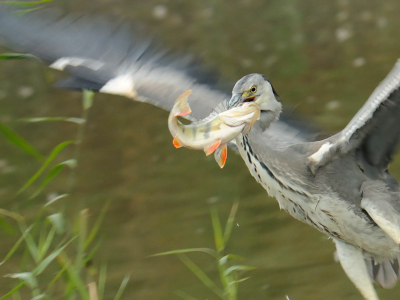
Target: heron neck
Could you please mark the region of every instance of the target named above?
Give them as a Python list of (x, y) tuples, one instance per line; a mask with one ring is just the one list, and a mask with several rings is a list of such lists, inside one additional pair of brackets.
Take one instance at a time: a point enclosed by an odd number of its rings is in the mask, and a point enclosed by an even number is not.
[(277, 101), (275, 101), (273, 106), (272, 106), (270, 110), (262, 110), (260, 114), (260, 118), (254, 125), (253, 130), (261, 130), (261, 132), (263, 132), (274, 122), (278, 119), (280, 114), (281, 114), (282, 108), (281, 103)]

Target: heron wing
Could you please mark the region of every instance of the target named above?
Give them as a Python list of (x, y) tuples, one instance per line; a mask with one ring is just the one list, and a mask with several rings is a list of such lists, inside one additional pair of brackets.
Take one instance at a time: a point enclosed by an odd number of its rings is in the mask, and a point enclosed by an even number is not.
[(374, 91), (365, 104), (340, 134), (339, 143), (344, 143), (343, 151), (346, 152), (357, 147), (361, 149), (365, 158), (371, 165), (383, 168), (387, 168), (389, 162), (392, 154), (398, 142), (400, 135), (400, 123), (399, 119), (400, 113), (400, 61), (398, 61), (390, 72)]
[[(209, 72), (205, 72), (201, 65), (188, 55), (174, 55), (163, 49), (152, 40), (144, 37), (128, 23), (97, 16), (73, 14), (64, 16), (59, 12), (52, 10), (41, 10), (28, 13), (22, 16), (15, 15), (14, 10), (0, 5), (0, 38), (4, 45), (15, 50), (32, 54), (53, 68), (67, 72), (71, 77), (60, 81), (56, 86), (73, 89), (87, 89), (126, 96), (138, 101), (146, 102), (168, 111), (172, 109), (175, 100), (185, 91), (192, 90), (189, 101), (192, 111), (190, 116), (193, 121), (205, 118), (216, 108), (220, 110), (226, 108), (224, 100), (231, 98), (226, 91), (216, 88), (217, 78)], [(285, 140), (284, 130), (276, 131), (272, 130), (267, 135)], [(289, 129), (293, 127), (286, 122), (279, 122), (282, 128)], [(292, 141), (292, 135), (287, 135), (287, 142)]]
[(73, 77), (58, 83), (59, 87), (78, 89), (87, 88), (98, 91), (126, 96), (139, 101), (147, 102), (167, 110), (171, 109), (176, 98), (185, 91), (191, 89), (192, 93), (189, 102), (192, 108), (194, 118), (202, 118), (208, 115), (215, 106), (223, 100), (229, 98), (226, 92), (213, 88), (217, 81), (216, 76), (206, 72), (188, 55), (177, 58), (177, 55), (170, 54), (148, 38), (144, 38), (127, 23), (102, 17), (75, 14), (64, 16), (54, 10), (40, 10), (20, 16), (15, 15), (9, 8), (0, 7), (0, 38), (7, 47), (24, 52), (29, 52), (52, 67), (69, 73)]
[(400, 59), (389, 73), (373, 92), (367, 101), (342, 131), (326, 141), (324, 149), (318, 147), (318, 161), (310, 157), (311, 169), (316, 169), (322, 165), (330, 161), (339, 155), (347, 153), (353, 150), (357, 151), (358, 158), (366, 162), (371, 166), (384, 170), (387, 168), (400, 137), (400, 124), (399, 120), (400, 112)]

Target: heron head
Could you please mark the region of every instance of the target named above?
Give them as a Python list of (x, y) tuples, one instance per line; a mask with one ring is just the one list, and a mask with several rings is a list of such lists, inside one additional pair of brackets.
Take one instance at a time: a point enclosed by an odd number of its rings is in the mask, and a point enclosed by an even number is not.
[(277, 100), (278, 95), (276, 93), (271, 84), (263, 74), (254, 73), (245, 76), (238, 81), (235, 85), (232, 91), (232, 97), (228, 103), (229, 108), (237, 107), (247, 102), (252, 102), (257, 103), (261, 111), (276, 111), (278, 105), (280, 108), (280, 104)]

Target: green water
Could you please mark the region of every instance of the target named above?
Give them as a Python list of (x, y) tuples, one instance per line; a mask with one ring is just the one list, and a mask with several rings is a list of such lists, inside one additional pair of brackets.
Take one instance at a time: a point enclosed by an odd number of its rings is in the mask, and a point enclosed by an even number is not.
[[(276, 201), (270, 198), (249, 174), (240, 157), (229, 151), (226, 167), (221, 171), (214, 160), (200, 152), (174, 148), (167, 127), (167, 113), (151, 106), (108, 95), (97, 95), (85, 130), (75, 188), (71, 199), (73, 207), (85, 204), (93, 222), (108, 199), (113, 201), (102, 227), (103, 244), (94, 260), (95, 264), (108, 263), (107, 299), (111, 299), (125, 274), (131, 272), (131, 280), (122, 299), (180, 299), (173, 292), (182, 290), (200, 299), (217, 299), (185, 267), (175, 256), (146, 258), (152, 254), (179, 248), (213, 247), (213, 236), (209, 209), (216, 204), (222, 218), (226, 219), (233, 201), (239, 199), (240, 206), (228, 251), (246, 257), (245, 264), (256, 266), (256, 270), (246, 273), (252, 277), (240, 285), (239, 299), (284, 299), (287, 294), (291, 300), (344, 299), (362, 299), (333, 258), (334, 245), (326, 236), (280, 211)], [(225, 79), (233, 81), (248, 73), (259, 72), (268, 77), (281, 97), (283, 104), (331, 133), (343, 128), (390, 69), (400, 55), (400, 40), (398, 36), (400, 25), (400, 2), (394, 0), (382, 1), (330, 1), (292, 0), (188, 1), (178, 0), (162, 1), (86, 0), (58, 4), (68, 10), (111, 14), (142, 23), (168, 46), (202, 56), (206, 65), (218, 69)], [(56, 123), (27, 124), (16, 121), (21, 118), (51, 116), (81, 116), (81, 97), (79, 93), (53, 89), (51, 85), (60, 75), (32, 61), (1, 61), (0, 66), (0, 119), (27, 139), (43, 153), (48, 154), (58, 143), (76, 138), (76, 124)], [(64, 170), (42, 195), (31, 201), (22, 195), (14, 198), (18, 190), (41, 165), (8, 143), (0, 135), (0, 207), (18, 211), (31, 218), (51, 193), (64, 194), (69, 173)], [(0, 230), (0, 258), (4, 256), (19, 237)], [(217, 280), (215, 265), (207, 256), (199, 254), (190, 256)], [(399, 299), (400, 290), (398, 286), (391, 290), (378, 289), (381, 299)], [(0, 267), (0, 275), (18, 271), (17, 261)], [(11, 279), (0, 278), (0, 295), (13, 287)], [(66, 148), (59, 161), (72, 157), (72, 148)], [(392, 164), (391, 171), (400, 178), (399, 162)]]

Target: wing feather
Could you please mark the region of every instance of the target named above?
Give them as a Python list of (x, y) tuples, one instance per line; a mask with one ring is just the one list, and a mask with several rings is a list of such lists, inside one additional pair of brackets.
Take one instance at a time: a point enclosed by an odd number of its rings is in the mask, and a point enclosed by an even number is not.
[[(126, 96), (138, 101), (146, 102), (169, 111), (180, 94), (188, 90), (192, 90), (189, 102), (193, 112), (190, 116), (193, 121), (205, 118), (218, 106), (219, 113), (225, 109), (224, 100), (229, 99), (230, 95), (226, 91), (216, 88), (217, 79), (214, 74), (204, 72), (204, 68), (189, 55), (173, 55), (149, 38), (145, 38), (126, 22), (116, 21), (109, 18), (75, 14), (64, 16), (55, 10), (41, 10), (28, 13), (22, 16), (15, 15), (13, 10), (0, 5), (0, 38), (7, 47), (20, 51), (31, 53), (54, 68), (68, 72), (72, 77), (58, 83), (59, 87), (75, 89), (87, 89)], [(286, 136), (282, 130), (268, 130), (268, 139), (278, 138), (285, 143), (293, 143), (293, 134)], [(292, 129), (296, 127), (284, 122), (279, 122), (283, 127)]]
[[(390, 96), (400, 87), (400, 60), (398, 60), (395, 65), (390, 72), (385, 78), (378, 86), (373, 92), (364, 105), (357, 113), (341, 133), (340, 140), (339, 138), (338, 143), (349, 143), (351, 139), (355, 137), (356, 133), (369, 123), (373, 119), (375, 114), (382, 105), (390, 100)], [(365, 131), (364, 135), (368, 134)]]
[(357, 151), (358, 155), (371, 166), (377, 167), (382, 170), (386, 170), (400, 138), (400, 62), (399, 59), (396, 64), (385, 78), (373, 92), (366, 102), (349, 123), (341, 132), (333, 136), (326, 141), (331, 146), (323, 151), (319, 148), (315, 148), (317, 152), (321, 150), (320, 156), (322, 159), (316, 161), (310, 155), (309, 160), (310, 169), (315, 171), (321, 166), (331, 161), (338, 156), (353, 151)]

